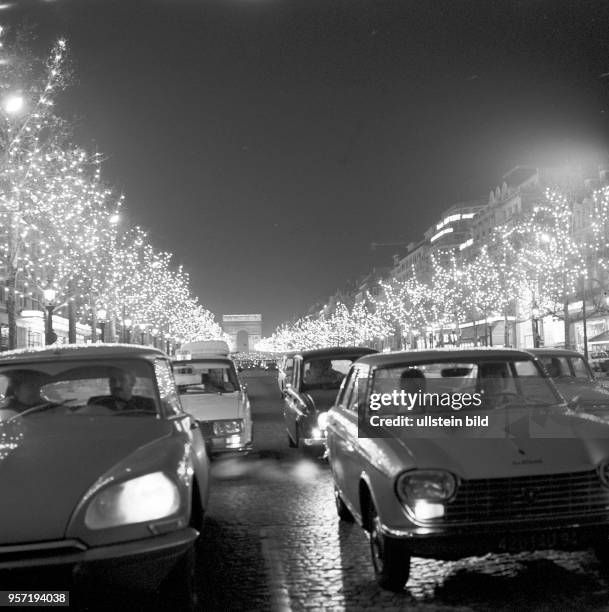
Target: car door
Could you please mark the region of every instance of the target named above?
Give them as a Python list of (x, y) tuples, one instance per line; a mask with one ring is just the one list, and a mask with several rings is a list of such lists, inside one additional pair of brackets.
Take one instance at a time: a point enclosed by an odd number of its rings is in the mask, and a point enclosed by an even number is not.
[(292, 440), (297, 441), (296, 427), (298, 412), (298, 396), (297, 391), (299, 378), (298, 373), (301, 366), (302, 358), (299, 356), (290, 358), (286, 364), (286, 374), (284, 392), (284, 420), (286, 428)]
[(246, 443), (251, 442), (253, 437), (253, 424), (251, 412), (251, 408), (247, 391), (247, 385), (241, 381), (237, 373), (234, 373), (239, 383), (239, 408), (240, 416), (243, 420), (243, 424), (245, 434), (244, 438)]
[(340, 491), (343, 498), (351, 508), (359, 509), (358, 491), (359, 487), (359, 478), (362, 470), (359, 451), (358, 426), (358, 414), (365, 396), (369, 369), (367, 366), (356, 365), (352, 367), (344, 386), (333, 409), (329, 428), (328, 443), (331, 466), (336, 484)]

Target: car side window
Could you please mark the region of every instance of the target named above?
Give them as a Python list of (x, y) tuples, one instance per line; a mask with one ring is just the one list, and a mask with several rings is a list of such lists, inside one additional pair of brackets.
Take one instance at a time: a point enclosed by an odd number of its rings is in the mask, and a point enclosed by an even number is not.
[(353, 381), (356, 376), (356, 369), (352, 368), (350, 372), (348, 373), (344, 383), (337, 399), (336, 404), (345, 407), (348, 405), (353, 389)]
[(300, 376), (300, 371), (302, 364), (302, 359), (295, 358), (292, 363), (292, 372), (289, 381), (292, 385), (295, 390), (299, 389), (298, 388)]
[(354, 369), (354, 373), (349, 397), (347, 407), (348, 411), (357, 412), (360, 404), (360, 400), (364, 399), (364, 397), (366, 390), (366, 384), (368, 373), (367, 368), (359, 367)]
[(285, 379), (286, 383), (292, 383), (292, 379), (294, 366), (294, 362), (293, 358), (287, 358), (284, 363), (284, 367)]
[(162, 407), (168, 416), (182, 414), (182, 409), (172, 371), (170, 366), (165, 360), (159, 359), (154, 362), (157, 383)]

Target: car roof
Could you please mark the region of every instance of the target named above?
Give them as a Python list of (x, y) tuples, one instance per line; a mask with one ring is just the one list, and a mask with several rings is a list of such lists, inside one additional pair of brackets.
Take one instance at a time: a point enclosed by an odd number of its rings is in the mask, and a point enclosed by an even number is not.
[(149, 359), (168, 356), (160, 350), (147, 346), (127, 344), (97, 343), (98, 344), (78, 345), (78, 344), (14, 350), (0, 353), (0, 365), (21, 363), (81, 359), (85, 360), (92, 359), (117, 358), (144, 358)]
[(314, 358), (332, 357), (352, 355), (366, 355), (379, 353), (376, 349), (365, 347), (360, 347), (354, 346), (352, 347), (333, 347), (314, 349), (294, 352), (293, 356), (300, 355), (305, 359)]
[(474, 358), (478, 359), (482, 357), (495, 358), (520, 358), (525, 357), (530, 359), (532, 355), (524, 350), (487, 347), (483, 348), (453, 349), (425, 349), (405, 351), (384, 352), (371, 355), (367, 355), (361, 358), (358, 363), (366, 364), (372, 367), (379, 367), (411, 362)]
[(583, 357), (583, 355), (577, 351), (569, 349), (559, 348), (542, 348), (530, 348), (525, 350), (536, 356), (560, 356)]

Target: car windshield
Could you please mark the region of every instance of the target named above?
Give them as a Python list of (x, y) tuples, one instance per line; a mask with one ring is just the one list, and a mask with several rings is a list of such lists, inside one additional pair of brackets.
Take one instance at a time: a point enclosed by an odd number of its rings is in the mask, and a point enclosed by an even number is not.
[(373, 374), (369, 398), (378, 404), (376, 409), (389, 414), (402, 413), (433, 413), (452, 412), (456, 410), (490, 410), (503, 407), (549, 406), (561, 404), (563, 400), (534, 361), (525, 359), (493, 358), (486, 357), (478, 359), (431, 361), (379, 368)]
[(239, 384), (233, 363), (229, 360), (211, 360), (202, 359), (174, 362), (174, 374), (180, 394), (202, 394), (233, 393), (239, 389)]
[(0, 420), (7, 420), (18, 415), (25, 418), (39, 414), (50, 415), (119, 415), (128, 413), (157, 416), (160, 412), (153, 365), (143, 360), (91, 360), (91, 362), (39, 362), (27, 364), (13, 364), (0, 367)]

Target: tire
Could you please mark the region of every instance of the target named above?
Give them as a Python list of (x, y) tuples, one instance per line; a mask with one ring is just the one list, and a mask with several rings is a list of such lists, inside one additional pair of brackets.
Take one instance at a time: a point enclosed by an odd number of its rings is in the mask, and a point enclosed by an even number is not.
[(395, 592), (402, 592), (409, 577), (410, 572), (411, 558), (407, 547), (403, 541), (389, 537), (382, 533), (380, 520), (375, 508), (371, 505), (369, 517), (369, 524), (370, 528), (369, 539), (371, 558), (377, 582), (381, 588)]
[(337, 514), (340, 520), (346, 522), (350, 523), (354, 523), (355, 521), (354, 517), (346, 505), (339, 492), (337, 488), (334, 486), (335, 507), (336, 505)]

